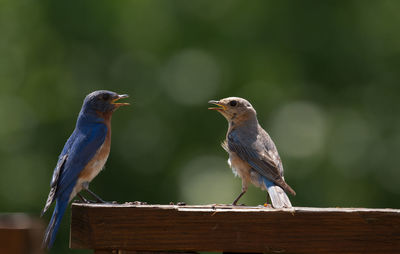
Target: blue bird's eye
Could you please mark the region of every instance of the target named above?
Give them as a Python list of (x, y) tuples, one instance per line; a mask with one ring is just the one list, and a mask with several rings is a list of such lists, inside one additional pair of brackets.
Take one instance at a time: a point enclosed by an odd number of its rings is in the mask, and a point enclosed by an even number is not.
[(110, 98), (110, 95), (108, 94), (103, 94), (102, 99), (106, 101)]
[(237, 105), (237, 101), (233, 100), (229, 102), (229, 105), (233, 107)]

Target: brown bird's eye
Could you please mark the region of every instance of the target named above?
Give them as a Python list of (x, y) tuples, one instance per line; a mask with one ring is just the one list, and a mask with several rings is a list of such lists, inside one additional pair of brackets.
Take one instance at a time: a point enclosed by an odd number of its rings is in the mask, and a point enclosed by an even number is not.
[(230, 107), (231, 106), (234, 107), (237, 105), (237, 101), (233, 100), (229, 102)]
[(110, 98), (110, 95), (108, 94), (103, 94), (102, 99), (106, 101)]

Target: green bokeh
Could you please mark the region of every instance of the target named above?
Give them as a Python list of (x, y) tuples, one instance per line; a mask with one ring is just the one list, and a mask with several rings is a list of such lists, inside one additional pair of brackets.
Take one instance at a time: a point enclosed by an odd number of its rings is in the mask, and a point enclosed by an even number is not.
[[(92, 183), (91, 188), (106, 200), (129, 201), (138, 200), (161, 204), (180, 201), (191, 203), (230, 203), (240, 191), (240, 180), (234, 178), (225, 162), (227, 156), (219, 144), (224, 138), (227, 124), (223, 117), (207, 110), (207, 100), (237, 95), (249, 99), (258, 112), (259, 120), (275, 141), (284, 163), (286, 179), (299, 195), (291, 198), (295, 206), (384, 207), (399, 208), (400, 188), (400, 106), (400, 32), (400, 1), (247, 1), (243, 0), (191, 1), (138, 0), (134, 1), (64, 1), (2, 0), (0, 6), (0, 116), (3, 121), (0, 130), (0, 212), (24, 212), (38, 216), (49, 191), (49, 182), (59, 153), (73, 129), (83, 98), (93, 90), (106, 89), (130, 94), (132, 106), (120, 109), (113, 117), (113, 136), (112, 151), (104, 172)], [(68, 249), (69, 215), (68, 211), (55, 244), (54, 253), (89, 253)], [(242, 201), (250, 205), (263, 204), (266, 193), (251, 187)]]

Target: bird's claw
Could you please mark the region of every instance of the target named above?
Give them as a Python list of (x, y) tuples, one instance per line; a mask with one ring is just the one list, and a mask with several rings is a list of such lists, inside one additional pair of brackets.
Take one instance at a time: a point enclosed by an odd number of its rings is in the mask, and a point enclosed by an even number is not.
[(265, 203), (264, 202), (263, 207), (268, 208), (272, 208), (272, 205), (267, 203)]

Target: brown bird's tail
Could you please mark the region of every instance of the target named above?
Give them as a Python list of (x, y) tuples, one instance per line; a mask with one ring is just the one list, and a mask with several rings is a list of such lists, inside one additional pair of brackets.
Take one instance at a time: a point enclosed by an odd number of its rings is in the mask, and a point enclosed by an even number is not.
[[(273, 183), (264, 177), (263, 176), (263, 181), (266, 188), (271, 199), (272, 205), (275, 208), (292, 208), (292, 205), (288, 197), (283, 188)], [(290, 191), (287, 192), (294, 193), (295, 195), (295, 192), (291, 189), (289, 185), (286, 184)]]
[(267, 189), (270, 197), (271, 198), (272, 206), (275, 208), (290, 208), (293, 206), (292, 205), (288, 197), (284, 191), (280, 186), (275, 185), (273, 186), (272, 186)]
[(278, 179), (276, 182), (276, 184), (280, 186), (283, 190), (289, 193), (294, 196), (296, 195), (296, 192), (282, 179)]

